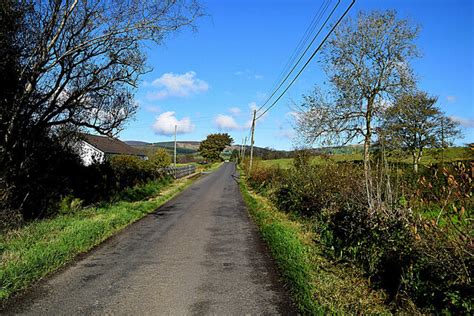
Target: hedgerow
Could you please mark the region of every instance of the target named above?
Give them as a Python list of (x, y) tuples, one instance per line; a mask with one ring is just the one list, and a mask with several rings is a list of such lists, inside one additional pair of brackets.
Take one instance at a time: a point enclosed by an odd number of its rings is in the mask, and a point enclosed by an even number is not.
[(473, 309), (473, 298), (472, 273), (474, 266), (472, 218), (474, 207), (472, 196), (472, 175), (465, 163), (426, 167), (416, 174), (407, 166), (401, 165), (393, 166), (382, 173), (374, 167), (372, 179), (376, 191), (375, 204), (369, 208), (364, 183), (362, 166), (352, 163), (331, 163), (312, 165), (309, 159), (296, 159), (293, 167), (287, 169), (269, 168), (257, 163), (253, 168), (247, 182), (252, 188), (269, 197), (276, 207), (287, 212), (295, 212), (315, 221), (314, 229), (319, 233), (327, 255), (336, 259), (349, 261), (360, 267), (375, 288), (382, 288), (387, 292), (391, 305), (395, 308), (405, 308), (412, 303), (427, 312), (471, 313)]

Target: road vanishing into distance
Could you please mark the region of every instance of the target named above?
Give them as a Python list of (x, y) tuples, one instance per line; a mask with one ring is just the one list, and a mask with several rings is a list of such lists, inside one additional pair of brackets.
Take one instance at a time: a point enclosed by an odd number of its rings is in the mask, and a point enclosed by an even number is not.
[(179, 195), (149, 215), (129, 227), (74, 263), (40, 283), (9, 306), (2, 312), (8, 314), (47, 315), (105, 315), (228, 314), (294, 314), (293, 306), (280, 280), (275, 266), (253, 223), (249, 217), (238, 187), (238, 177), (234, 163), (225, 163), (216, 171), (199, 179)]

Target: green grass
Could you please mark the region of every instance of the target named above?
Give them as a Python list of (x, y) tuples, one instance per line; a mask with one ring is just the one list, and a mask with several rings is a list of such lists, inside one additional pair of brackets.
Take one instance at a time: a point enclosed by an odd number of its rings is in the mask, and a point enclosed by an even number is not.
[(120, 196), (123, 200), (100, 207), (85, 208), (71, 213), (57, 216), (53, 218), (36, 221), (19, 228), (0, 234), (0, 307), (12, 295), (28, 287), (74, 259), (77, 255), (88, 251), (130, 224), (138, 220), (148, 214), (183, 190), (193, 182), (189, 179), (181, 179), (171, 183), (164, 181), (150, 183), (144, 186), (127, 190)]
[(220, 167), (223, 163), (224, 162), (215, 162), (213, 163), (203, 165), (199, 164), (198, 163), (196, 170), (200, 172), (210, 172), (214, 171)]
[[(444, 162), (463, 160), (469, 159), (466, 154), (466, 148), (460, 147), (450, 147), (445, 150), (444, 155)], [(273, 166), (285, 169), (287, 169), (291, 167), (293, 160), (292, 158), (286, 158), (282, 159), (264, 160), (259, 161), (265, 166)], [(349, 161), (363, 161), (362, 153), (354, 153), (350, 154), (335, 154), (330, 156), (332, 161), (338, 162)], [(421, 164), (426, 164), (439, 163), (441, 160), (441, 154), (435, 150), (427, 149), (421, 160)], [(401, 158), (395, 157), (389, 157), (388, 160), (392, 162), (401, 162), (410, 164), (412, 161), (410, 157), (405, 157)], [(317, 164), (322, 164), (327, 161), (319, 156), (312, 157), (312, 163)]]
[(240, 186), (242, 194), (252, 217), (259, 228), (275, 259), (284, 278), (289, 285), (293, 299), (302, 314), (322, 315), (327, 314), (389, 314), (389, 308), (384, 304), (385, 294), (370, 288), (367, 281), (358, 270), (350, 266), (334, 262), (324, 256), (322, 247), (317, 241), (319, 237), (314, 232), (314, 224), (294, 215), (288, 214), (274, 208), (267, 199), (250, 191), (242, 179)]

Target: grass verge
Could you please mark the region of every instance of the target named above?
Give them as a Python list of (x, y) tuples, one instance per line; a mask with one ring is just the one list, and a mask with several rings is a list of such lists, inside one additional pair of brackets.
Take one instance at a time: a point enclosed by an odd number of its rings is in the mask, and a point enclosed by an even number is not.
[(251, 214), (278, 265), (285, 280), (290, 286), (292, 298), (302, 314), (320, 315), (329, 313), (334, 314), (390, 314), (389, 308), (384, 304), (385, 294), (370, 288), (368, 282), (357, 270), (350, 266), (332, 261), (323, 255), (323, 251), (311, 222), (294, 215), (285, 213), (276, 209), (267, 199), (249, 190), (244, 179), (240, 184), (241, 192)]
[(17, 229), (11, 230), (0, 235), (0, 308), (5, 304), (7, 299), (16, 293), (27, 288), (41, 279), (73, 260), (78, 254), (87, 252), (130, 224), (140, 219), (160, 206), (182, 191), (194, 181), (190, 179), (180, 179), (171, 183), (167, 181), (152, 182), (146, 185), (126, 190), (121, 197), (121, 201), (101, 206), (82, 209), (71, 213), (60, 215), (50, 219), (36, 221)]
[(220, 167), (224, 162), (216, 162), (212, 163), (203, 165), (198, 165), (196, 169), (197, 172), (204, 172), (209, 173), (214, 171)]

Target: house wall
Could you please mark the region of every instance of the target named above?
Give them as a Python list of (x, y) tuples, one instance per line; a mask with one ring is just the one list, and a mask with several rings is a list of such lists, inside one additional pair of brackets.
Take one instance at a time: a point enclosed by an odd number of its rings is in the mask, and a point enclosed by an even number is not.
[(78, 148), (79, 154), (82, 161), (85, 166), (90, 166), (93, 162), (97, 162), (101, 163), (104, 161), (105, 157), (104, 153), (100, 151), (91, 145), (84, 141), (80, 141)]

